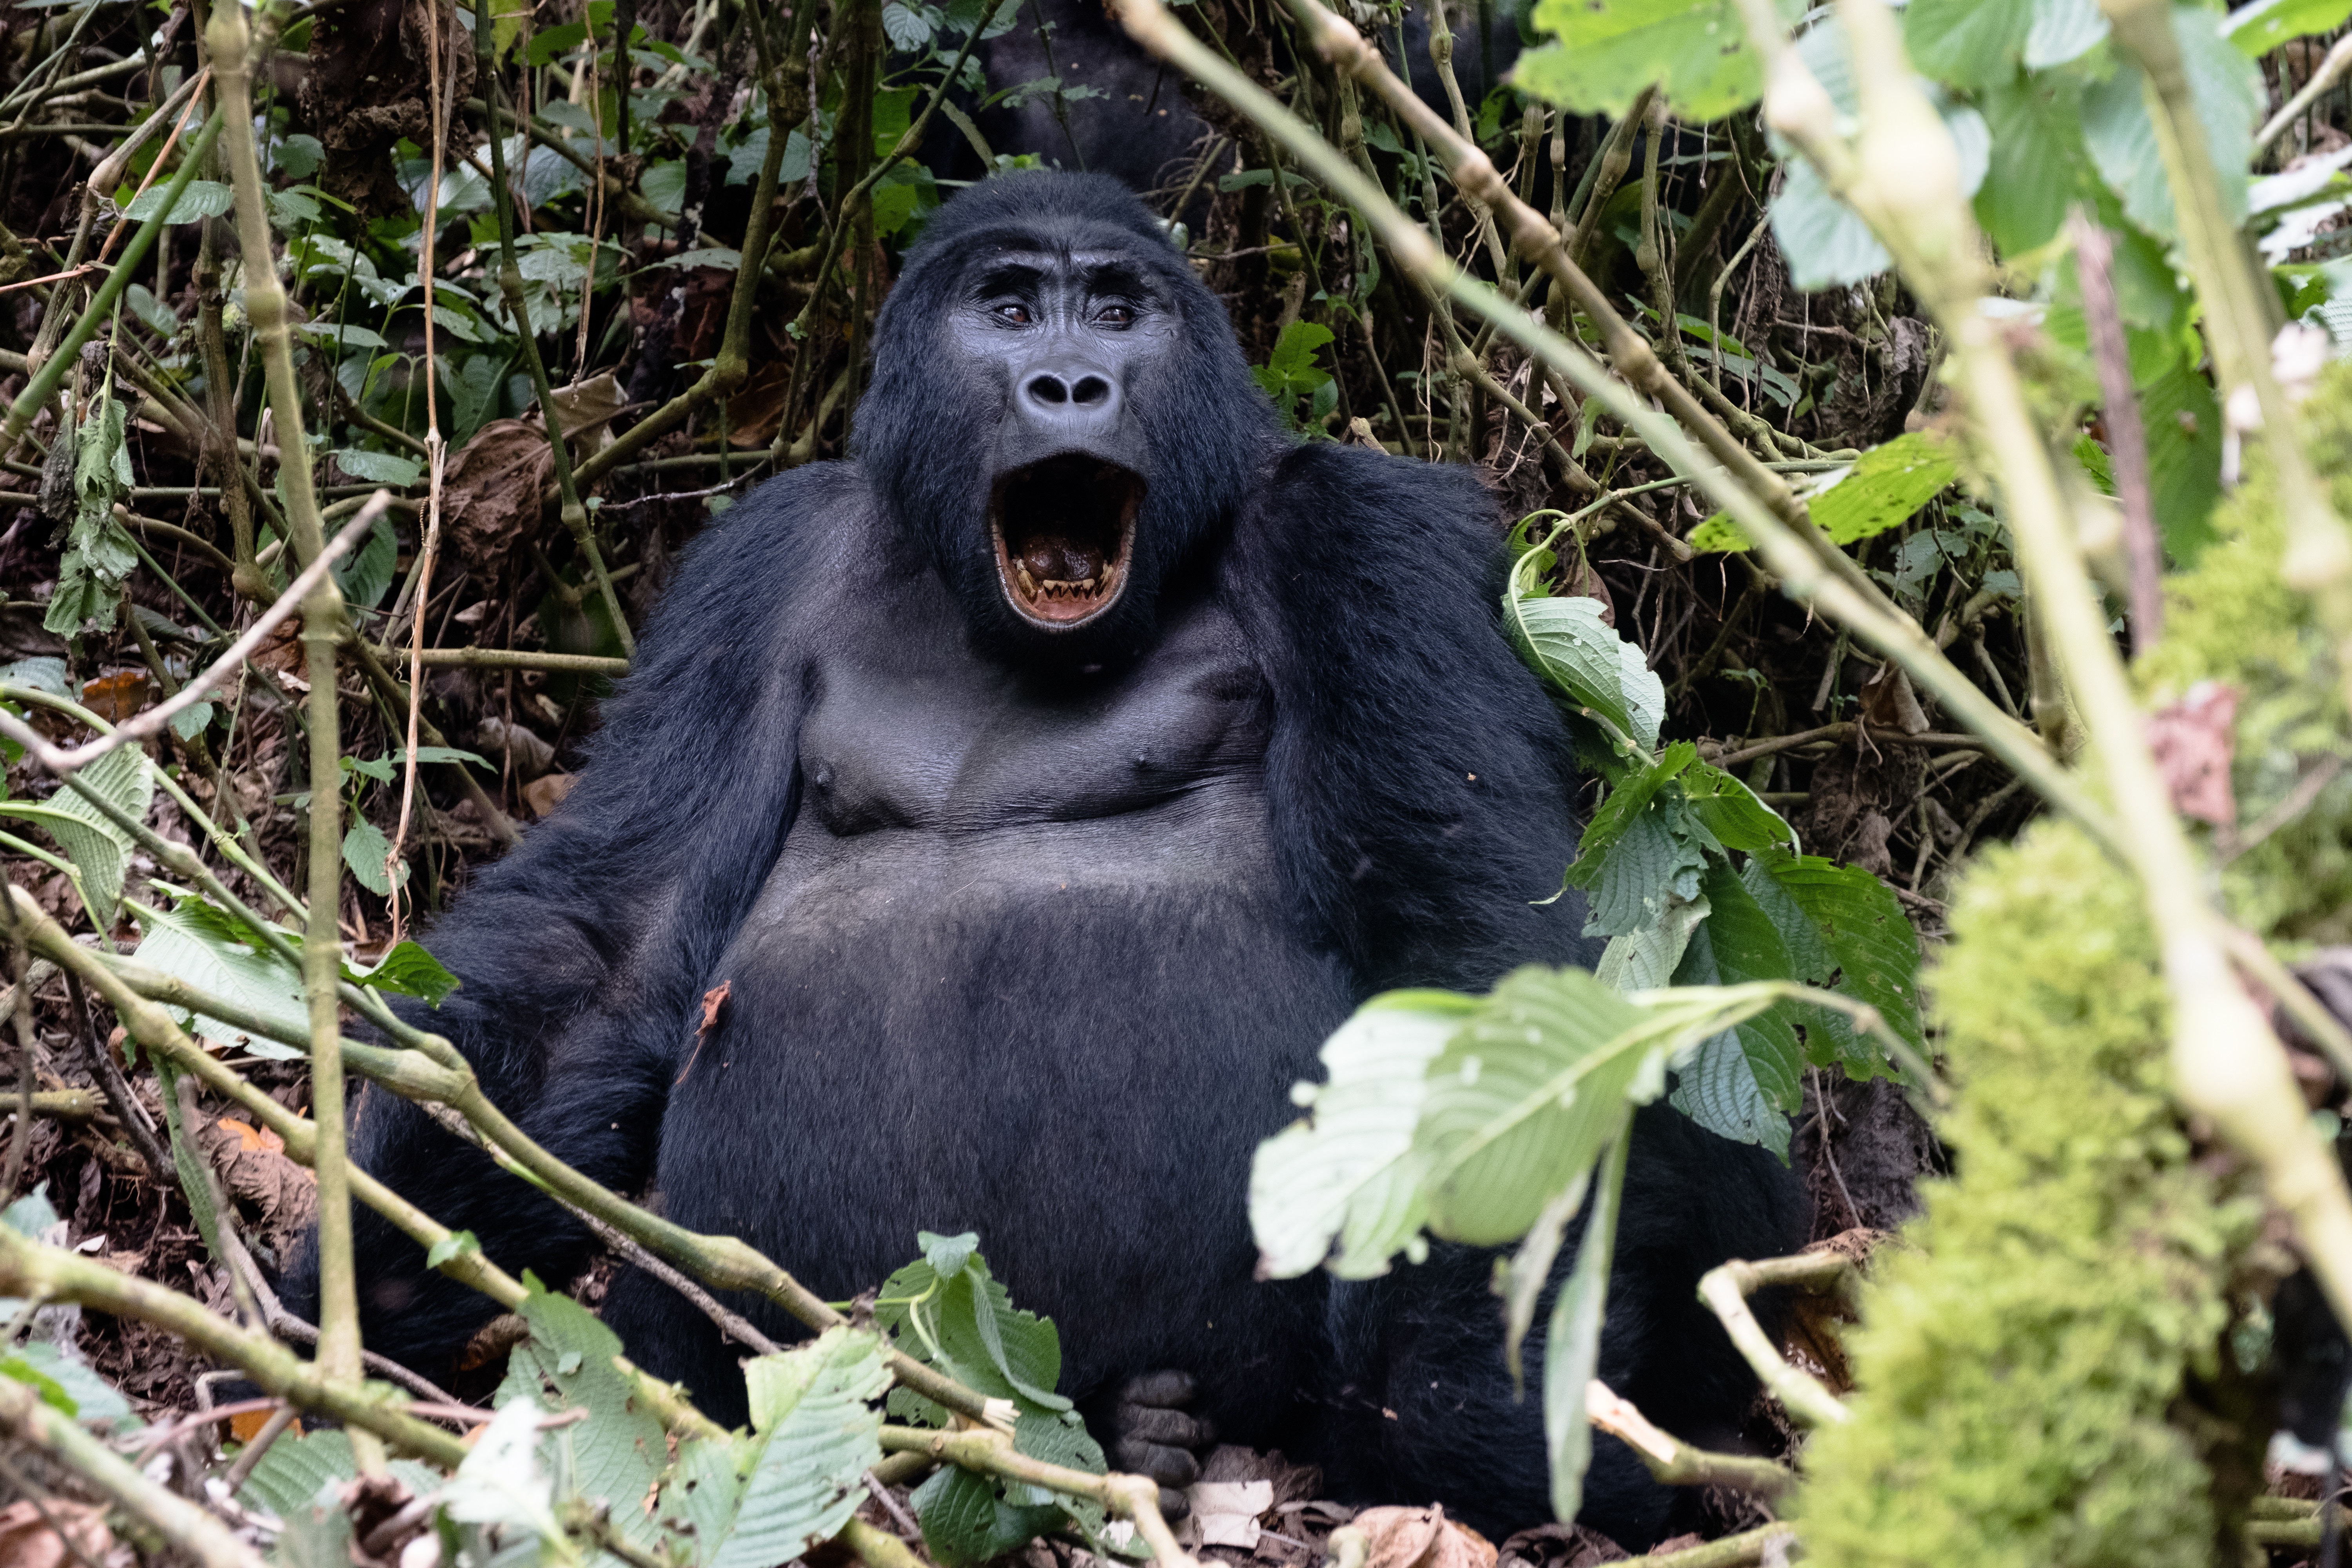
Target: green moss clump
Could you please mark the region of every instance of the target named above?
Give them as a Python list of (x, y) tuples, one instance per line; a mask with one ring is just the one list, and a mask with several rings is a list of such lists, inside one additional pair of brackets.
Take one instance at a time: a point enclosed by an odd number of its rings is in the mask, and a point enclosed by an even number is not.
[(2210, 1374), (2231, 1310), (2221, 1289), (2229, 1258), (2252, 1238), (2261, 1210), (2200, 1167), (2166, 1094), (2167, 998), (2137, 889), (2070, 826), (2042, 824), (2012, 847), (1982, 855), (1961, 887), (1933, 989), (1961, 1094), (1942, 1131), (1957, 1152), (1958, 1177), (1928, 1184), (1906, 1247), (1882, 1248), (1853, 1358), (1861, 1376), (1851, 1424), (1813, 1435), (1797, 1511), (1809, 1564), (1991, 1568), (2203, 1565), (2215, 1562), (2219, 1531), (2208, 1470), (2187, 1435), (2166, 1419), (2191, 1376)]
[[(2168, 579), (2164, 637), (2135, 668), (2149, 706), (2168, 704), (2201, 680), (2223, 681), (2241, 691), (2232, 773), (2242, 829), (2250, 829), (2295, 795), (2328, 757), (2341, 769), (2293, 818), (2247, 851), (2228, 859), (2222, 870), (2224, 901), (2238, 922), (2268, 936), (2311, 942), (2352, 942), (2352, 765), (2336, 662), (2306, 597), (2285, 582), (2281, 567), (2287, 545), (2273, 472), (2257, 447), (2245, 481), (2215, 517), (2224, 540), (2208, 548), (2190, 569)], [(2352, 518), (2352, 365), (2333, 367), (2303, 410), (2306, 440), (2315, 468), (2328, 479), (2338, 513)]]

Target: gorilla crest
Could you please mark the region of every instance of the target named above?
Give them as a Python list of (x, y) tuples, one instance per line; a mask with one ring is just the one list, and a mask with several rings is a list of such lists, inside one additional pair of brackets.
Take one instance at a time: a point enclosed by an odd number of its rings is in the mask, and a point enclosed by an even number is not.
[[(1470, 472), (1286, 437), (1250, 376), (1223, 310), (1133, 196), (1104, 178), (1034, 174), (989, 180), (940, 208), (884, 310), (854, 458), (782, 475), (716, 522), (686, 553), (566, 804), (462, 896), (430, 943), (464, 986), (415, 1021), (448, 1035), (519, 1125), (562, 1158), (699, 1231), (740, 1235), (832, 1300), (870, 1289), (914, 1253), (916, 1230), (975, 1230), (1017, 1300), (1057, 1321), (1071, 1394), (1121, 1465), (1182, 1486), (1213, 1432), (1319, 1459), (1339, 1496), (1447, 1505), (1498, 1535), (1548, 1514), (1539, 1402), (1517, 1400), (1503, 1369), (1488, 1254), (1445, 1247), (1378, 1281), (1257, 1283), (1244, 1205), (1250, 1160), (1330, 1031), (1371, 994), (1404, 984), (1483, 989), (1516, 964), (1591, 962), (1575, 899), (1538, 908), (1576, 848), (1571, 750), (1555, 709), (1498, 632), (1499, 518)], [(1784, 1171), (1658, 1107), (1639, 1116), (1601, 1372), (1664, 1426), (1694, 1441), (1728, 1443), (1753, 1381), (1693, 1292), (1705, 1268), (1801, 1240), (1801, 1205)], [(593, 1252), (583, 1228), (405, 1103), (371, 1089), (355, 1109), (354, 1157), (513, 1270), (568, 1279)], [(357, 1246), (367, 1342), (436, 1376), (490, 1310), (371, 1214)], [(745, 1417), (736, 1356), (707, 1319), (657, 1280), (626, 1273), (604, 1310), (634, 1356), (726, 1422)], [(1657, 1538), (1678, 1506), (1613, 1439), (1601, 1441), (1585, 1516), (1631, 1546)], [(780, 1340), (800, 1331), (763, 1301), (730, 1303)], [(707, 1031), (702, 998), (728, 987)]]

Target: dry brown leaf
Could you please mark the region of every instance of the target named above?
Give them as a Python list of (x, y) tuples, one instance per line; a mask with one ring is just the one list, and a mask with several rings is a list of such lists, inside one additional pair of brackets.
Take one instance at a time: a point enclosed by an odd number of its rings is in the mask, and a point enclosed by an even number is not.
[(570, 773), (546, 774), (524, 785), (521, 791), (523, 801), (534, 816), (542, 818), (551, 814), (568, 795), (576, 782), (577, 775)]
[(1613, 628), (1616, 623), (1613, 600), (1606, 584), (1586, 557), (1580, 552), (1571, 559), (1563, 562), (1563, 584), (1560, 591), (1561, 596), (1587, 597), (1598, 601), (1601, 606), (1600, 619), (1603, 625)]
[(1222, 1545), (1254, 1551), (1261, 1534), (1259, 1518), (1274, 1506), (1273, 1482), (1261, 1479), (1245, 1481), (1202, 1481), (1185, 1490), (1195, 1538), (1199, 1545)]
[(58, 1531), (64, 1531), (86, 1560), (101, 1563), (113, 1548), (113, 1539), (105, 1521), (106, 1507), (50, 1497), (37, 1507), (31, 1500), (20, 1500), (0, 1510), (0, 1563), (9, 1568), (64, 1568), (74, 1562), (74, 1555)]
[(2146, 732), (2177, 811), (2223, 828), (2234, 826), (2238, 814), (2230, 775), (2233, 753), (2233, 728), (2240, 694), (2235, 688), (2217, 682), (2199, 682), (2179, 701), (2149, 717)]
[(570, 386), (551, 390), (550, 400), (555, 410), (557, 426), (572, 444), (575, 462), (593, 454), (609, 439), (608, 426), (625, 406), (624, 394), (614, 370), (608, 369)]
[(228, 1194), (257, 1210), (272, 1246), (280, 1248), (310, 1223), (316, 1211), (315, 1176), (285, 1154), (282, 1137), (237, 1119), (223, 1117), (197, 1131), (196, 1142), (210, 1159)]
[(702, 1019), (698, 1026), (693, 1049), (673, 1087), (682, 1085), (692, 1069), (707, 1037), (718, 1022), (722, 1009), (731, 992), (731, 982), (724, 982), (704, 993)]
[(1862, 689), (1862, 711), (1867, 723), (1881, 729), (1893, 728), (1909, 736), (1926, 733), (1932, 728), (1906, 672), (1890, 661)]
[(499, 579), (509, 559), (539, 529), (541, 494), (552, 473), (552, 459), (542, 425), (536, 419), (506, 418), (488, 422), (449, 461), (445, 479), (445, 519), (457, 552), (469, 568), (491, 582)]
[(121, 723), (131, 718), (144, 706), (151, 684), (151, 676), (142, 671), (123, 670), (102, 675), (82, 685), (80, 704), (111, 723)]
[(1445, 1517), (1443, 1508), (1370, 1508), (1356, 1517), (1352, 1527), (1363, 1532), (1368, 1547), (1366, 1568), (1495, 1568), (1498, 1555), (1496, 1546), (1473, 1529)]

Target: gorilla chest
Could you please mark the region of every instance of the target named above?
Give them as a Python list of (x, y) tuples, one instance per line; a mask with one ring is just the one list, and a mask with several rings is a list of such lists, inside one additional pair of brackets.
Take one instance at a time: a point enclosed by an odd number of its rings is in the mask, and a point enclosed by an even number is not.
[(1003, 870), (1063, 862), (1058, 846), (1077, 850), (1094, 880), (1136, 858), (1162, 866), (1178, 847), (1212, 848), (1222, 834), (1263, 832), (1262, 765), (1269, 729), (1264, 684), (1229, 616), (1202, 605), (1172, 625), (1154, 652), (1118, 677), (1056, 677), (982, 662), (961, 648), (910, 647), (895, 658), (845, 658), (822, 664), (801, 739), (802, 803), (785, 859), (801, 851), (824, 862), (951, 864), (977, 860)]

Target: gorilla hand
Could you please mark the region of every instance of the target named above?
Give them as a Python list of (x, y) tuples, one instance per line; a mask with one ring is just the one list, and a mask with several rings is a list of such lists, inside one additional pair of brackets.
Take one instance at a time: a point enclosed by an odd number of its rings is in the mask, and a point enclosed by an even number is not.
[(1181, 1493), (1200, 1478), (1202, 1454), (1214, 1442), (1214, 1430), (1208, 1419), (1187, 1410), (1196, 1393), (1194, 1379), (1184, 1372), (1170, 1370), (1143, 1374), (1129, 1381), (1119, 1391), (1111, 1418), (1109, 1456), (1115, 1468), (1149, 1477), (1161, 1487), (1160, 1510), (1170, 1519), (1181, 1518), (1190, 1509)]

